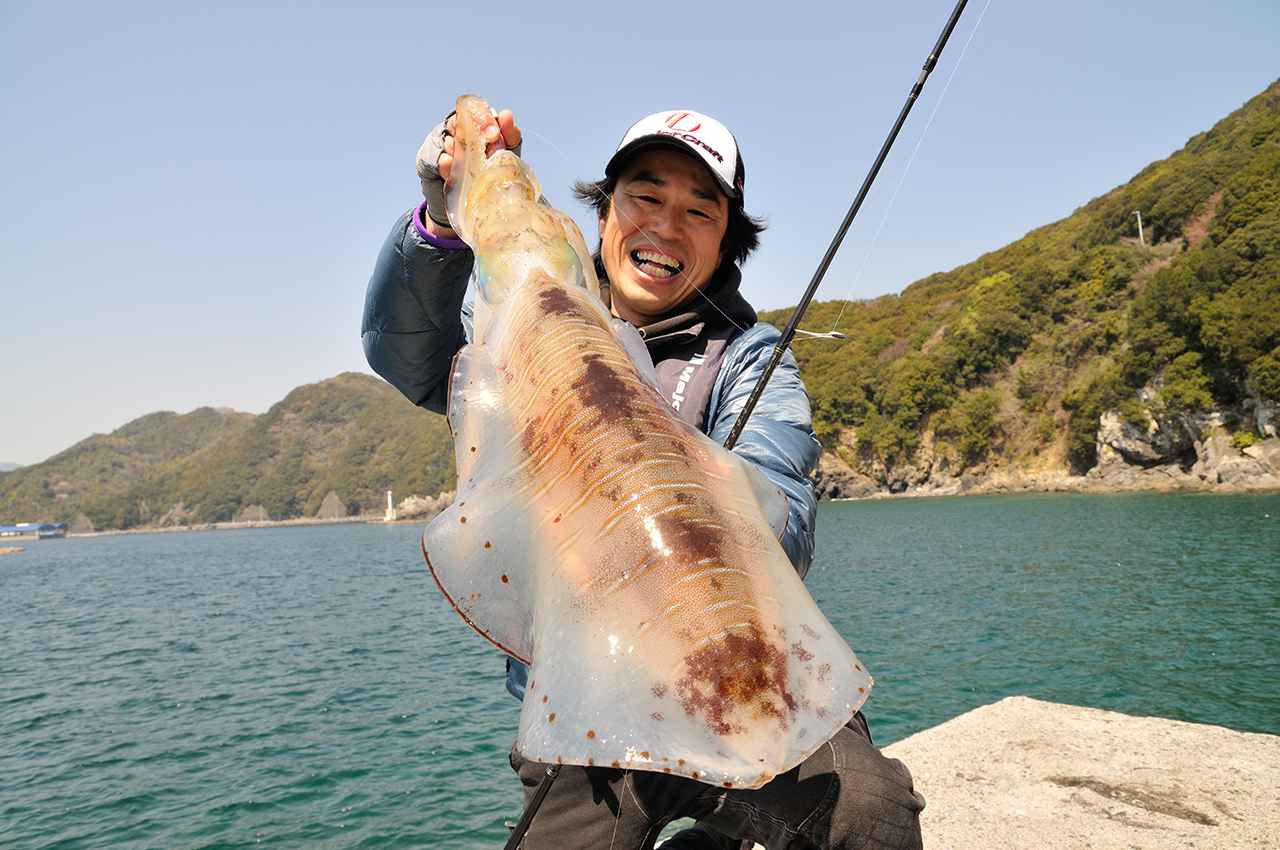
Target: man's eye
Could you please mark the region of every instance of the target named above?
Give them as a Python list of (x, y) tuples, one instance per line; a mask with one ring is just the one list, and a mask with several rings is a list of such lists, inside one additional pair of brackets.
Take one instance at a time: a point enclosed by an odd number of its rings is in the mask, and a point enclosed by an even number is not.
[(707, 220), (711, 220), (711, 216), (704, 212), (693, 208), (690, 212), (692, 216)]
[(658, 203), (658, 199), (655, 197), (647, 195), (636, 195), (636, 199), (643, 202), (655, 204)]

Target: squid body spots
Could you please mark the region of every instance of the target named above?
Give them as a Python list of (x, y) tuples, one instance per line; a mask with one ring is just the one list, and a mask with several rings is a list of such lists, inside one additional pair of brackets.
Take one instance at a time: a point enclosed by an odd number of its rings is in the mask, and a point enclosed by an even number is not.
[(633, 405), (639, 400), (636, 388), (607, 365), (599, 354), (587, 354), (585, 359), (586, 367), (580, 378), (572, 384), (572, 388), (579, 392), (584, 404), (597, 410), (603, 419), (620, 420), (631, 415)]
[(588, 729), (585, 736), (589, 739), (593, 739), (596, 738), (596, 732), (592, 729)]
[(772, 643), (753, 621), (744, 634), (728, 633), (684, 657), (685, 676), (676, 683), (676, 693), (687, 716), (701, 716), (712, 733), (726, 735), (739, 730), (739, 710), (757, 718), (773, 718), (783, 730), (799, 705), (787, 686), (787, 654)]
[(557, 716), (555, 712), (551, 712), (548, 716), (548, 723), (554, 723)]
[(567, 314), (572, 314), (580, 312), (578, 306), (563, 287), (555, 286), (546, 288), (540, 291), (538, 296), (540, 304), (543, 310), (550, 313)]
[(485, 549), (489, 549), (492, 548), (492, 543), (489, 541), (485, 541), (484, 546)]
[(509, 577), (505, 573), (500, 576), (501, 583), (505, 584), (509, 583)]

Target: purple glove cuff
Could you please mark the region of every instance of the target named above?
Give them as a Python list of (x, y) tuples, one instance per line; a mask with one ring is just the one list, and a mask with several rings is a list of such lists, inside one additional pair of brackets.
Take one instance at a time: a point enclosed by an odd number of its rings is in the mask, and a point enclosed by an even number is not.
[(460, 250), (468, 247), (465, 242), (460, 239), (443, 238), (430, 233), (423, 224), (423, 218), (427, 208), (427, 202), (424, 202), (416, 208), (412, 217), (414, 226), (420, 237), (426, 242), (434, 247), (444, 250)]

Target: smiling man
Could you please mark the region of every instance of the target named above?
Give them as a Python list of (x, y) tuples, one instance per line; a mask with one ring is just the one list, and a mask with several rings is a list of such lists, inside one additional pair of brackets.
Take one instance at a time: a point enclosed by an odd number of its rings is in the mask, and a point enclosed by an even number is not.
[[(720, 121), (690, 110), (672, 110), (649, 115), (632, 126), (608, 162), (602, 180), (576, 183), (574, 193), (596, 210), (600, 241), (594, 262), (612, 313), (636, 326), (645, 342), (663, 393), (681, 418), (720, 443), (726, 439), (781, 335), (773, 326), (757, 322), (755, 310), (739, 294), (740, 266), (757, 246), (763, 223), (745, 213), (745, 170), (736, 139)], [(740, 840), (775, 848), (920, 847), (919, 814), (924, 805), (902, 763), (881, 756), (860, 713), (803, 764), (757, 790), (724, 789), (665, 774), (567, 766), (547, 796), (524, 842), (524, 848), (650, 848), (664, 824), (679, 816), (699, 819), (699, 825), (663, 845), (672, 850), (737, 847)], [(448, 226), (443, 193), (452, 168), (451, 118), (434, 128), (419, 152), (417, 166), (425, 202), (401, 216), (384, 244), (368, 287), (361, 334), (369, 364), (417, 405), (443, 414), (452, 358), (471, 336), (472, 315), (468, 284), (475, 258)], [(780, 542), (801, 577), (811, 563), (816, 499), (808, 476), (819, 457), (808, 401), (794, 358), (788, 352), (771, 378), (733, 452), (759, 468), (788, 497), (789, 517)], [(519, 152), (520, 133), (511, 111), (502, 111), (488, 129), (489, 152), (505, 147)], [(531, 798), (545, 766), (528, 762), (513, 752), (511, 762)], [(528, 671), (519, 662), (507, 660), (507, 690), (523, 698)]]

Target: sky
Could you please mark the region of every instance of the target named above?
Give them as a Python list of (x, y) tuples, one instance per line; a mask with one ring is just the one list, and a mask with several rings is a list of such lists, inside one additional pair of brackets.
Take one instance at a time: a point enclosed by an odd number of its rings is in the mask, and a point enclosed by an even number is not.
[[(294, 387), (348, 371), (368, 371), (358, 338), (363, 296), (376, 253), (397, 216), (420, 199), (413, 158), (425, 134), (465, 91), (513, 109), (525, 134), (524, 152), (554, 206), (573, 213), (594, 245), (596, 224), (567, 191), (573, 179), (596, 179), (630, 123), (649, 113), (683, 107), (716, 116), (735, 132), (745, 158), (747, 211), (768, 218), (761, 249), (744, 266), (744, 292), (759, 310), (793, 305), (805, 287), (952, 8), (952, 0), (763, 4), (648, 1), (631, 6), (605, 3), (351, 5), (301, 4), (4, 3), (0, 42), (0, 376), (0, 461), (30, 464), (152, 411), (217, 406), (262, 413)], [(1145, 4), (972, 0), (819, 293), (819, 300), (875, 297), (973, 259), (1071, 211), (1169, 154), (1280, 76), (1280, 6), (1275, 0)]]

